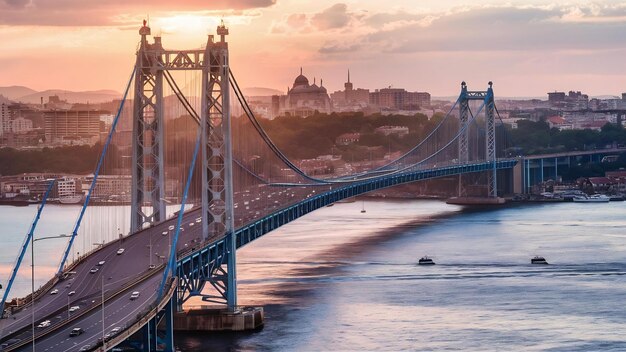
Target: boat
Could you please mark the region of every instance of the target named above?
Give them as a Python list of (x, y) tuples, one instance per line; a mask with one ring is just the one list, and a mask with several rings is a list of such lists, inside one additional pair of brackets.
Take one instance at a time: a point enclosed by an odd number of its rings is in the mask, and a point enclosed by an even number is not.
[(435, 262), (430, 258), (426, 256), (420, 258), (418, 262), (419, 265), (435, 265)]
[(74, 194), (76, 195), (66, 196), (58, 199), (61, 204), (77, 204), (82, 201), (83, 197), (81, 194)]
[(544, 257), (538, 256), (536, 256), (531, 259), (531, 264), (548, 264)]
[(593, 194), (595, 195), (587, 196), (575, 196), (573, 199), (574, 202), (585, 203), (605, 203), (610, 201), (610, 197), (600, 194)]

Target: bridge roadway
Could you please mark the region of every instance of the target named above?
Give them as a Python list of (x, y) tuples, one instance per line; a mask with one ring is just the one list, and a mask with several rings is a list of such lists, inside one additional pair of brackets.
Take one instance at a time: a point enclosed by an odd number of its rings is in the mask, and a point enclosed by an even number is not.
[(626, 152), (626, 148), (608, 148), (606, 149), (599, 149), (580, 151), (565, 152), (545, 154), (541, 154), (524, 156), (523, 158), (527, 160), (549, 159), (553, 158), (570, 157), (598, 154), (617, 153), (622, 153)]
[[(50, 320), (51, 324), (48, 328), (36, 328), (36, 351), (56, 351), (78, 349), (86, 345), (94, 346), (102, 335), (101, 288), (104, 284), (105, 300), (105, 334), (115, 327), (123, 328), (133, 322), (142, 308), (153, 302), (155, 290), (162, 277), (162, 265), (168, 258), (170, 237), (175, 233), (176, 217), (108, 244), (81, 260), (70, 272), (76, 272), (67, 279), (59, 281), (38, 297), (35, 302), (35, 326), (46, 320)], [(251, 221), (260, 214), (281, 207), (286, 203), (315, 195), (316, 191), (301, 187), (277, 188), (265, 186), (259, 186), (250, 192), (240, 192), (235, 195), (236, 221), (240, 224)], [(28, 306), (7, 319), (0, 320), (0, 342), (18, 339), (12, 346), (4, 350), (33, 350), (30, 344), (32, 308)], [(177, 249), (178, 252), (188, 252), (199, 246), (201, 241), (201, 211), (197, 208), (186, 213), (183, 218)], [(86, 331), (78, 337), (69, 338), (69, 333), (75, 327), (80, 327)], [(152, 242), (153, 264), (158, 266), (154, 269), (149, 269), (150, 242)], [(129, 298), (132, 291), (141, 291), (140, 299), (131, 302)], [(69, 314), (68, 307), (79, 306), (80, 310)], [(124, 254), (119, 255), (115, 254), (121, 248), (125, 248)], [(97, 273), (90, 273), (91, 268), (98, 268)], [(59, 290), (57, 294), (49, 294), (55, 289)], [(105, 261), (104, 265), (98, 266), (99, 261)], [(75, 291), (74, 295), (68, 296), (70, 291)], [(218, 238), (210, 238), (209, 243)], [(115, 297), (109, 297), (114, 294), (120, 294)]]
[[(140, 314), (155, 300), (155, 291), (161, 279), (162, 267), (149, 270), (150, 252), (153, 256), (153, 264), (162, 265), (169, 252), (169, 238), (173, 233), (177, 218), (172, 218), (119, 240), (113, 241), (87, 256), (70, 270), (76, 273), (67, 279), (57, 282), (36, 299), (35, 321), (36, 325), (45, 320), (51, 320), (51, 327), (36, 329), (36, 351), (63, 351), (78, 350), (87, 345), (93, 348), (102, 336), (101, 288), (104, 284), (105, 301), (104, 318), (105, 335), (117, 326), (124, 330), (135, 322)], [(236, 192), (234, 200), (236, 226), (241, 233), (237, 243), (239, 247), (279, 226), (320, 207), (344, 198), (395, 185), (418, 180), (453, 175), (466, 172), (486, 171), (492, 167), (491, 163), (480, 162), (472, 164), (447, 166), (377, 178), (373, 180), (355, 180), (354, 184), (308, 187), (277, 187), (262, 185), (244, 192)], [(186, 212), (183, 218), (177, 252), (182, 263), (208, 250), (208, 245), (223, 242), (223, 238), (214, 237), (201, 244), (201, 228), (200, 209), (196, 208)], [(0, 343), (19, 340), (4, 350), (30, 351), (31, 307), (26, 307), (10, 318), (0, 320)], [(504, 160), (497, 163), (498, 169), (514, 167), (516, 160)], [(86, 331), (78, 337), (69, 337), (70, 330), (78, 326)], [(131, 302), (129, 294), (133, 291), (140, 291), (140, 299)], [(76, 305), (81, 306), (78, 311), (70, 315), (67, 308)], [(260, 218), (270, 226), (262, 226), (260, 232), (256, 230)], [(292, 207), (304, 206), (303, 211), (291, 212)], [(119, 248), (126, 248), (122, 255), (115, 254)], [(91, 274), (90, 269), (99, 267), (98, 272)], [(73, 296), (67, 296), (71, 290), (77, 291)], [(278, 214), (291, 214), (288, 219)], [(59, 289), (57, 294), (50, 294), (53, 289)], [(98, 266), (98, 262), (103, 260), (105, 265)], [(273, 221), (278, 216), (280, 221)]]

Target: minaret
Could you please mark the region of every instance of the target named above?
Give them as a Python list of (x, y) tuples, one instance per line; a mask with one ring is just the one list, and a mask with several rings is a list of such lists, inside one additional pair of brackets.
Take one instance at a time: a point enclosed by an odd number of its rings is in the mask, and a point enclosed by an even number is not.
[(344, 92), (345, 96), (345, 100), (347, 101), (351, 100), (352, 96), (353, 85), (350, 81), (350, 72), (348, 68), (348, 80), (344, 85), (345, 90)]
[(353, 89), (353, 85), (350, 81), (350, 72), (348, 69), (348, 81), (344, 84), (345, 90), (346, 92), (354, 90)]

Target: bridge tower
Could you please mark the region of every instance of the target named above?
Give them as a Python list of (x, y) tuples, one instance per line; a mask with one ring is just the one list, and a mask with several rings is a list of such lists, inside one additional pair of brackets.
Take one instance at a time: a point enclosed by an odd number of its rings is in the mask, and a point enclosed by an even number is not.
[[(492, 87), (493, 83), (490, 80), (488, 89), (485, 91), (469, 91), (465, 82), (461, 82), (461, 93), (459, 97), (459, 128), (464, 130), (459, 136), (459, 147), (458, 157), (459, 163), (465, 163), (469, 162), (469, 128), (468, 124), (470, 115), (469, 103), (472, 99), (484, 102), (485, 116), (485, 159), (493, 164), (493, 168), (488, 173), (488, 184), (487, 197), (492, 198), (497, 198), (496, 149), (495, 116), (495, 108), (494, 95)], [(458, 187), (459, 197), (466, 196), (462, 181), (463, 177), (459, 174), (459, 183)]]
[[(459, 129), (466, 128), (459, 136), (459, 142), (458, 146), (459, 150), (458, 161), (460, 164), (467, 163), (469, 159), (468, 138), (469, 140), (469, 125), (467, 128), (466, 126), (469, 120), (469, 103), (467, 86), (465, 80), (461, 84), (461, 92), (459, 100)], [(458, 174), (458, 196), (461, 197), (465, 196), (465, 190), (463, 186), (463, 178), (462, 174)]]
[(488, 191), (487, 196), (490, 198), (497, 198), (497, 180), (496, 157), (496, 142), (495, 119), (495, 104), (493, 91), (492, 87), (493, 83), (491, 81), (487, 83), (489, 85), (486, 96), (484, 101), (485, 105), (485, 115), (486, 119), (485, 123), (486, 127), (486, 155), (485, 153), (486, 160), (492, 163), (493, 167), (488, 173)]
[(218, 42), (214, 42), (214, 37), (210, 34), (204, 55), (205, 61), (202, 71), (201, 131), (202, 135), (201, 147), (202, 153), (202, 222), (204, 239), (217, 238), (223, 235), (227, 236), (226, 274), (222, 268), (215, 268), (221, 275), (210, 275), (209, 281), (226, 299), (229, 309), (234, 310), (237, 304), (236, 289), (236, 242), (234, 231), (233, 186), (232, 154), (229, 71), (229, 58), (228, 43), (224, 40), (229, 31), (222, 22), (217, 28), (217, 33), (220, 38)]
[[(178, 310), (187, 297), (200, 295), (204, 301), (224, 303), (233, 311), (236, 306), (236, 241), (234, 237), (232, 149), (231, 132), (229, 52), (226, 40), (229, 31), (223, 23), (217, 27), (218, 42), (213, 35), (209, 35), (205, 49), (182, 50), (167, 50), (163, 48), (160, 37), (154, 37), (154, 43), (148, 43), (147, 38), (151, 33), (145, 21), (140, 30), (141, 42), (137, 54), (137, 60), (133, 122), (133, 158), (131, 218), (131, 231), (134, 232), (152, 223), (165, 220), (164, 155), (164, 135), (163, 80), (167, 82), (188, 111), (200, 125), (201, 141), (200, 168), (201, 172), (202, 236), (205, 241), (226, 237), (227, 247), (219, 262), (204, 266), (193, 273), (177, 273), (186, 276), (187, 280), (180, 280)], [(170, 71), (202, 71), (201, 111), (196, 113), (176, 84)], [(203, 295), (202, 291), (207, 281), (216, 289), (218, 295)]]
[[(155, 38), (154, 44), (148, 44), (147, 37), (151, 32), (145, 21), (139, 31), (141, 38), (140, 46), (137, 52), (136, 64), (132, 140), (132, 174), (131, 197), (131, 232), (136, 232), (148, 224), (164, 220), (166, 215), (165, 211), (164, 140), (163, 99), (163, 70), (161, 57), (163, 49), (159, 38)], [(145, 210), (146, 203), (150, 206)]]

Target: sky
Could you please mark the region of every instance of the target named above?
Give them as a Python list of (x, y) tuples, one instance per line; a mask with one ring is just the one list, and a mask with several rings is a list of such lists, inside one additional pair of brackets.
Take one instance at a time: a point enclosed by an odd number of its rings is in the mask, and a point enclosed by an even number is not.
[(590, 95), (619, 95), (626, 90), (626, 1), (608, 0), (589, 1), (493, 0), (458, 1), (448, 0), (178, 0), (0, 0), (0, 86), (23, 85), (38, 90), (48, 89), (87, 90), (109, 89), (122, 91), (133, 66), (142, 19), (148, 18), (153, 34), (161, 35), (166, 49), (191, 49), (201, 47), (222, 19), (229, 28), (230, 64), (242, 87), (267, 87), (286, 91), (302, 68), (309, 80), (322, 79), (329, 92), (342, 89), (349, 69), (354, 86), (373, 90), (390, 86), (415, 91), (428, 91), (434, 96), (452, 96), (458, 94), (461, 81), (466, 81), (470, 89), (484, 89), (491, 80), (497, 96), (518, 97), (545, 97), (548, 91), (580, 90)]

